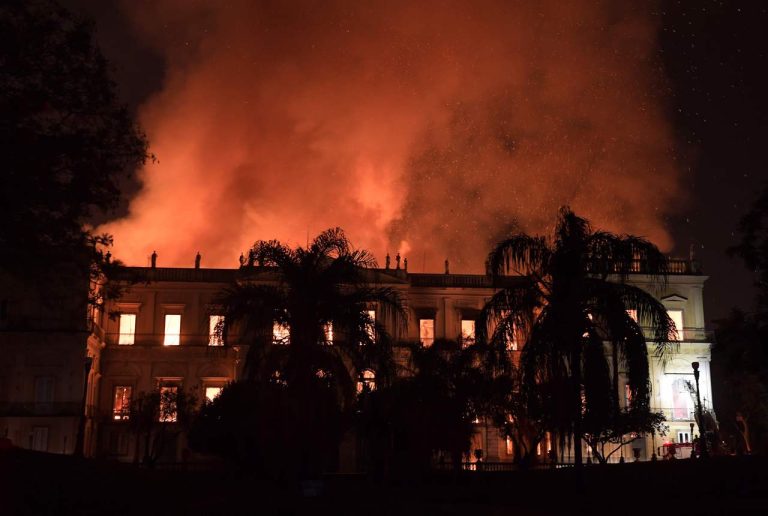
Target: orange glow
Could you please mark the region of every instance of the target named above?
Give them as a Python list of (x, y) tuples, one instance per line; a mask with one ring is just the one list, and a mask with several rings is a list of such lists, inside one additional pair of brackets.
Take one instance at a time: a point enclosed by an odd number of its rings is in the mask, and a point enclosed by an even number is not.
[(328, 227), (342, 226), (356, 245), (373, 251), (382, 263), (386, 253), (408, 256), (410, 272), (441, 270), (444, 259), (449, 258), (454, 272), (481, 271), (490, 245), (511, 230), (513, 222), (528, 232), (547, 232), (560, 205), (567, 204), (600, 228), (647, 236), (667, 250), (672, 243), (662, 221), (686, 202), (681, 188), (682, 164), (672, 155), (673, 137), (662, 110), (664, 86), (655, 45), (658, 18), (643, 4), (616, 5), (612, 0), (517, 2), (494, 0), (474, 2), (251, 2), (244, 0), (216, 3), (173, 0), (124, 2), (141, 40), (159, 50), (167, 64), (164, 88), (140, 108), (141, 120), (159, 160), (142, 170), (143, 190), (131, 203), (128, 217), (97, 229), (115, 234), (115, 254), (130, 264), (145, 265), (156, 248), (159, 266), (191, 266), (199, 249), (207, 267), (236, 266), (239, 254), (256, 240), (278, 238), (295, 246)]

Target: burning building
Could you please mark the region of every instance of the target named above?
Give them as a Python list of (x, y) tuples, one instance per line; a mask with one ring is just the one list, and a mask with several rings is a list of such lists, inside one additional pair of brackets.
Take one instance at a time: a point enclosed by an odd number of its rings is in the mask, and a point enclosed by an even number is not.
[[(246, 345), (235, 338), (225, 346), (215, 329), (221, 318), (214, 301), (223, 288), (237, 280), (266, 283), (276, 281), (272, 274), (247, 265), (231, 269), (133, 267), (128, 272), (144, 281), (131, 284), (126, 292), (94, 315), (90, 329), (59, 340), (58, 347), (47, 345), (54, 335), (41, 341), (25, 333), (2, 332), (4, 351), (16, 359), (3, 361), (0, 367), (0, 431), (18, 445), (48, 452), (71, 453), (74, 449), (78, 423), (83, 422), (82, 433), (85, 454), (129, 461), (144, 453), (141, 441), (131, 429), (131, 402), (142, 393), (155, 391), (195, 393), (197, 400), (214, 398), (228, 382), (241, 378)], [(692, 378), (691, 362), (701, 363), (701, 398), (705, 409), (711, 409), (710, 353), (711, 339), (705, 328), (702, 294), (705, 278), (691, 261), (674, 261), (665, 290), (659, 291), (653, 280), (639, 271), (630, 275), (629, 282), (653, 293), (664, 305), (678, 330), (676, 348), (662, 360), (651, 359), (652, 409), (665, 415), (670, 431), (666, 437), (643, 436), (612, 457), (632, 457), (634, 447), (642, 460), (651, 458), (663, 441), (686, 444), (693, 440), (695, 403), (685, 384)], [(375, 281), (398, 291), (407, 304), (408, 325), (397, 325), (372, 307), (371, 316), (397, 339), (415, 341), (429, 347), (435, 339), (473, 339), (477, 315), (495, 290), (489, 275), (414, 273), (402, 268), (366, 269)], [(480, 457), (487, 463), (511, 463), (514, 449), (493, 425), (477, 423), (470, 463)], [(160, 460), (175, 462), (187, 457), (183, 436), (168, 446)], [(360, 385), (376, 385), (375, 370), (352, 371)], [(290, 339), (289, 329), (274, 327), (274, 339)], [(177, 425), (175, 413), (167, 413), (159, 423), (171, 426)], [(82, 398), (83, 364), (87, 355), (87, 388)], [(353, 470), (354, 459), (341, 459), (341, 469)], [(521, 352), (517, 342), (510, 342), (509, 353), (515, 357)], [(537, 451), (546, 461), (548, 440)], [(3, 323), (9, 329), (19, 322), (7, 317)], [(63, 364), (66, 356), (59, 347), (67, 347), (72, 359)]]

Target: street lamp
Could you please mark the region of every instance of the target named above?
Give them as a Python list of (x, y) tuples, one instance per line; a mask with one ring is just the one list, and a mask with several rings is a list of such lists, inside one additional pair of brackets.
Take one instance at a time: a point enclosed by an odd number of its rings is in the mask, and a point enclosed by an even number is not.
[(698, 362), (692, 362), (692, 367), (694, 372), (694, 376), (696, 384), (697, 410), (697, 414), (700, 436), (700, 458), (708, 458), (706, 435), (705, 437), (703, 414), (700, 395), (699, 380), (700, 375)]

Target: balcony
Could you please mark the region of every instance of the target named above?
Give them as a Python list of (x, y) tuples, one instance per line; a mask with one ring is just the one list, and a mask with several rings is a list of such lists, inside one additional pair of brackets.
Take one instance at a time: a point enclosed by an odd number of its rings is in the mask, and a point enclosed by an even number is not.
[(693, 408), (689, 408), (651, 408), (652, 412), (661, 412), (668, 422), (695, 422), (695, 413)]
[[(629, 274), (649, 274), (649, 267), (647, 261), (641, 260), (633, 260), (627, 270), (621, 270), (616, 263), (605, 261), (594, 261), (587, 264), (587, 270), (592, 273), (599, 274), (618, 274), (622, 272)], [(702, 271), (699, 263), (695, 260), (675, 259), (669, 259), (667, 263), (667, 275), (701, 275)]]
[[(710, 330), (706, 330), (705, 328), (687, 327), (677, 331), (677, 339), (670, 341), (674, 343), (680, 342), (697, 343), (710, 343), (714, 341), (714, 332)], [(652, 328), (643, 326), (642, 330), (647, 339), (653, 339), (653, 333)]]

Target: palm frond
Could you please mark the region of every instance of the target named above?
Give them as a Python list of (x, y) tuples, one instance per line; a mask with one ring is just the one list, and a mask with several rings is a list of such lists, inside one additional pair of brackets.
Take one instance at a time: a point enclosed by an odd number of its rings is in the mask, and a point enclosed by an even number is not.
[(488, 256), (489, 267), (492, 274), (496, 277), (511, 273), (525, 275), (535, 271), (539, 271), (545, 268), (551, 257), (551, 250), (545, 238), (518, 234), (497, 244)]

